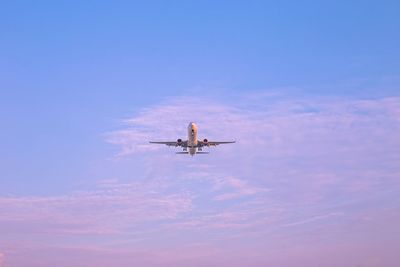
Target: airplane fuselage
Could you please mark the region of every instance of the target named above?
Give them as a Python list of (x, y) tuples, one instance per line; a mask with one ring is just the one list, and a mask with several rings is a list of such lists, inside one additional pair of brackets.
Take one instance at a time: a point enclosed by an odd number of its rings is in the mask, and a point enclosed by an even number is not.
[(188, 151), (190, 155), (192, 155), (196, 154), (198, 142), (197, 136), (198, 132), (198, 128), (196, 124), (192, 122), (188, 125)]

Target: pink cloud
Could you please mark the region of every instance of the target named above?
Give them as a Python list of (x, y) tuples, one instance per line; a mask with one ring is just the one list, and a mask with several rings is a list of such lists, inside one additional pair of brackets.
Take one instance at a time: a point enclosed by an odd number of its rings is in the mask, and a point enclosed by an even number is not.
[(4, 265), (4, 257), (5, 259), (4, 253), (0, 252), (0, 267), (3, 267)]
[[(151, 220), (170, 219), (191, 210), (191, 197), (184, 193), (173, 193), (169, 194), (155, 192), (156, 184), (137, 183), (119, 184), (104, 184), (96, 190), (89, 191), (75, 192), (68, 195), (43, 197), (30, 196), (18, 197), (0, 197), (0, 223), (19, 225), (21, 226), (15, 230), (19, 231), (25, 228), (42, 233), (75, 234), (116, 234), (133, 224), (140, 223)], [(47, 225), (46, 227), (33, 228), (34, 224)]]
[[(120, 155), (129, 155), (136, 152), (157, 151), (166, 150), (161, 146), (148, 145), (147, 141), (151, 139), (173, 139), (185, 137), (185, 128), (188, 121), (197, 121), (200, 128), (199, 137), (230, 139), (237, 139), (238, 143), (233, 147), (222, 148), (228, 151), (239, 148), (241, 153), (251, 150), (252, 155), (259, 155), (259, 151), (280, 156), (288, 156), (306, 152), (311, 148), (321, 148), (322, 142), (331, 150), (345, 149), (363, 138), (367, 144), (383, 138), (390, 127), (395, 131), (399, 131), (398, 121), (399, 107), (399, 98), (389, 98), (374, 100), (353, 100), (321, 98), (309, 99), (290, 99), (276, 100), (272, 102), (262, 99), (255, 100), (249, 108), (249, 103), (243, 102), (239, 104), (224, 104), (208, 99), (183, 97), (175, 98), (163, 104), (148, 108), (139, 113), (133, 118), (125, 120), (126, 128), (108, 134), (108, 141), (122, 148)], [(194, 114), (187, 110), (197, 110)], [(384, 142), (390, 141), (396, 143), (393, 139)], [(366, 149), (373, 148), (369, 145)]]
[[(122, 179), (100, 179), (94, 188), (51, 196), (0, 196), (0, 249), (6, 246), (7, 257), (17, 266), (26, 266), (26, 262), (19, 255), (28, 255), (37, 266), (54, 266), (61, 255), (68, 255), (69, 260), (60, 266), (161, 266), (167, 264), (175, 266), (307, 266), (314, 265), (339, 266), (346, 263), (338, 258), (345, 253), (353, 265), (390, 266), (383, 256), (393, 259), (396, 253), (373, 249), (373, 241), (378, 240), (381, 245), (392, 236), (399, 222), (399, 217), (391, 215), (398, 207), (400, 160), (399, 156), (400, 134), (399, 115), (400, 97), (365, 100), (354, 100), (335, 98), (292, 98), (280, 95), (242, 95), (239, 101), (184, 97), (178, 97), (144, 109), (130, 118), (124, 119), (120, 129), (106, 134), (107, 140), (120, 151), (112, 163), (115, 168), (123, 166), (128, 174)], [(216, 147), (205, 157), (181, 157), (174, 154), (174, 149), (149, 145), (148, 140), (184, 138), (187, 123), (193, 120), (199, 124), (200, 138), (217, 139), (237, 139), (236, 145)], [(362, 256), (375, 252), (378, 260)], [(329, 262), (314, 255), (324, 255), (333, 261)], [(393, 245), (398, 243), (398, 239), (391, 241)], [(39, 255), (46, 255), (46, 259), (40, 259)]]
[(326, 214), (314, 216), (310, 218), (305, 219), (298, 221), (285, 224), (282, 226), (289, 227), (294, 226), (298, 226), (304, 224), (310, 223), (328, 218), (336, 216), (344, 215), (343, 214), (342, 212), (334, 212), (332, 213)]
[(219, 194), (214, 198), (217, 200), (227, 200), (241, 197), (254, 195), (260, 192), (266, 192), (267, 189), (257, 187), (249, 185), (246, 181), (235, 177), (225, 177), (213, 181), (214, 183), (213, 190), (218, 191), (222, 191), (224, 192)]
[[(278, 203), (283, 207), (294, 205), (309, 205), (318, 201), (327, 204), (333, 199), (331, 195), (336, 191), (336, 195), (352, 202), (359, 195), (379, 193), (374, 189), (386, 183), (392, 187), (399, 188), (399, 182), (394, 178), (399, 171), (397, 163), (400, 159), (396, 150), (399, 145), (400, 126), (398, 120), (400, 97), (364, 100), (355, 100), (330, 97), (292, 98), (277, 94), (240, 96), (241, 101), (219, 101), (200, 97), (179, 97), (168, 100), (161, 104), (147, 108), (131, 118), (125, 120), (127, 126), (120, 131), (113, 132), (108, 135), (112, 143), (120, 147), (124, 157), (135, 157), (139, 154), (147, 159), (149, 166), (165, 162), (169, 162), (157, 173), (160, 175), (176, 173), (174, 162), (181, 163), (182, 177), (191, 177), (208, 182), (213, 195), (212, 199), (217, 201), (226, 200), (232, 201), (247, 196), (252, 196), (274, 204)], [(174, 139), (185, 134), (186, 123), (193, 120), (198, 123), (200, 138), (237, 139), (236, 145), (212, 149), (210, 156), (195, 160), (196, 164), (186, 158), (171, 156), (174, 149), (169, 149), (162, 146), (152, 146), (146, 143), (149, 139)], [(186, 175), (192, 168), (201, 174)], [(382, 161), (390, 167), (381, 168)], [(194, 114), (187, 110), (197, 110)]]

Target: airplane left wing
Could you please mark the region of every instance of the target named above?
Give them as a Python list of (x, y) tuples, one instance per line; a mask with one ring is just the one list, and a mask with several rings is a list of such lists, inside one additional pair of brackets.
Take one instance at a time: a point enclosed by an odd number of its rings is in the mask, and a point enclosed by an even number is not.
[(236, 143), (236, 141), (214, 141), (202, 140), (204, 141), (198, 140), (198, 145), (199, 147), (208, 146), (216, 146), (222, 144), (227, 144)]

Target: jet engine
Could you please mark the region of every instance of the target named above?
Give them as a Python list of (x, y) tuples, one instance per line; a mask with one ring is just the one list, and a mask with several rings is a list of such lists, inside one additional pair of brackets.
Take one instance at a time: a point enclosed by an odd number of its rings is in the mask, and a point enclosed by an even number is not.
[(204, 139), (203, 142), (206, 146), (208, 143), (208, 139)]
[(177, 139), (177, 143), (181, 143), (182, 141), (182, 139)]

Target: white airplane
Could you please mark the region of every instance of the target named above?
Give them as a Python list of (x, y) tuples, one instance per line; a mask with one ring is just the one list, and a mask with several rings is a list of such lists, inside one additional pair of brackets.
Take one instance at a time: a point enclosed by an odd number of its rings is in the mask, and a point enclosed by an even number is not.
[[(190, 122), (188, 126), (188, 140), (184, 141), (181, 139), (177, 139), (177, 141), (165, 141), (167, 142), (159, 141), (150, 141), (150, 143), (155, 144), (164, 144), (168, 146), (173, 146), (177, 147), (179, 146), (183, 148), (183, 152), (176, 152), (176, 154), (189, 154), (192, 156), (196, 154), (207, 154), (210, 152), (203, 152), (202, 149), (204, 147), (216, 146), (222, 144), (235, 143), (237, 141), (208, 141), (207, 139), (199, 140), (197, 139), (198, 127), (194, 122)], [(189, 147), (189, 152), (188, 150)]]

